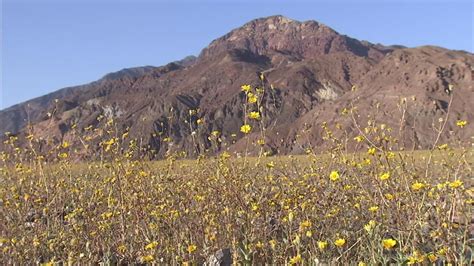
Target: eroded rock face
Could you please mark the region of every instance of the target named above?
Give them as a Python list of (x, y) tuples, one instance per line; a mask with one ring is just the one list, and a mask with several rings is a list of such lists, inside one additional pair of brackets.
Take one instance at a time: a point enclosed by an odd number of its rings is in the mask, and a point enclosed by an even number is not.
[[(302, 153), (309, 145), (323, 148), (321, 125), (324, 121), (331, 125), (339, 124), (350, 134), (358, 134), (357, 130), (341, 115), (341, 111), (353, 104), (358, 107), (360, 123), (366, 123), (368, 114), (396, 130), (403, 128), (403, 134), (397, 135), (404, 144), (418, 148), (428, 148), (437, 136), (431, 125), (446, 113), (450, 96), (449, 85), (455, 88), (451, 114), (452, 118), (474, 121), (474, 84), (473, 80), (474, 56), (470, 53), (429, 46), (413, 48), (377, 45), (356, 40), (340, 34), (328, 27), (315, 21), (299, 22), (280, 16), (273, 16), (254, 20), (214, 41), (196, 58), (189, 58), (160, 67), (146, 67), (121, 70), (89, 84), (61, 90), (0, 111), (0, 134), (7, 132), (26, 136), (31, 131), (47, 143), (57, 143), (66, 140), (77, 146), (77, 134), (85, 134), (85, 127), (102, 127), (107, 119), (114, 117), (118, 131), (129, 130), (129, 138), (136, 138), (143, 149), (152, 150), (154, 157), (162, 157), (167, 150), (184, 151), (193, 156), (203, 152), (215, 153), (225, 149), (241, 152), (246, 146), (239, 129), (243, 120), (243, 105), (245, 98), (239, 87), (243, 84), (261, 85), (257, 73), (264, 73), (267, 86), (273, 85), (274, 89), (268, 91), (262, 103), (265, 109), (263, 116), (267, 132), (265, 149), (274, 154)], [(405, 124), (400, 125), (399, 103), (403, 97), (409, 100)], [(459, 137), (468, 141), (474, 133), (474, 123), (469, 123)], [(446, 134), (441, 135), (443, 140), (450, 138), (449, 131), (456, 127), (452, 121), (447, 124)], [(220, 131), (218, 144), (208, 137), (215, 131)], [(250, 137), (254, 141), (259, 135), (254, 132)], [(198, 110), (195, 115), (190, 116), (190, 110)], [(297, 139), (304, 131), (306, 137)], [(28, 122), (32, 125), (26, 130)], [(204, 122), (198, 125), (198, 119)]]

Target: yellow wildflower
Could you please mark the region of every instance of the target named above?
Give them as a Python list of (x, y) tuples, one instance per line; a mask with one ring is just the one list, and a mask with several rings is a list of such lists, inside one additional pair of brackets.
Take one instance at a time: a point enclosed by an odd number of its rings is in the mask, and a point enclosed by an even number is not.
[(461, 128), (465, 127), (467, 125), (467, 121), (463, 120), (458, 120), (456, 123), (457, 126)]
[(431, 263), (435, 263), (438, 258), (435, 254), (431, 253), (429, 254), (427, 255), (429, 256), (427, 256)]
[(126, 252), (127, 248), (126, 246), (122, 244), (123, 245), (118, 246), (117, 249), (119, 253), (124, 254)]
[(345, 245), (346, 241), (346, 240), (342, 238), (338, 238), (340, 239), (335, 240), (334, 244), (338, 247), (341, 247)]
[(275, 249), (276, 247), (277, 241), (273, 239), (269, 241), (269, 243), (272, 249)]
[(426, 185), (426, 184), (418, 182), (416, 182), (411, 185), (412, 190), (417, 191), (422, 189), (427, 186)]
[(248, 103), (256, 103), (257, 101), (257, 96), (254, 94), (250, 92), (247, 94), (248, 99)]
[(272, 168), (275, 167), (275, 163), (272, 161), (266, 164), (267, 169), (268, 168)]
[(376, 151), (377, 150), (373, 147), (371, 148), (369, 148), (367, 152), (369, 155), (375, 155)]
[(302, 261), (301, 255), (299, 254), (295, 256), (290, 259), (290, 264), (293, 264), (291, 265), (299, 263)]
[(390, 178), (390, 173), (388, 172), (383, 173), (382, 176), (381, 174), (379, 178), (382, 180), (386, 180)]
[(372, 230), (372, 227), (368, 224), (366, 224), (365, 226), (364, 224), (364, 228), (369, 234)]
[(441, 144), (443, 145), (439, 145), (438, 148), (440, 150), (444, 150), (448, 148), (448, 144)]
[(415, 251), (409, 258), (408, 256), (408, 260), (407, 264), (410, 265), (412, 265), (418, 263), (420, 263), (424, 261), (425, 256), (424, 256), (417, 251)]
[(442, 256), (446, 255), (447, 249), (448, 248), (444, 248), (444, 247), (440, 249), (436, 252), (436, 253), (441, 256)]
[(390, 249), (394, 247), (397, 243), (397, 241), (393, 239), (389, 238), (390, 239), (383, 239), (382, 242), (384, 248), (386, 249)]
[(296, 234), (295, 239), (291, 242), (296, 245), (300, 244), (301, 240), (299, 234)]
[(259, 209), (259, 205), (256, 203), (252, 203), (251, 206), (252, 211), (258, 211)]
[(116, 138), (111, 138), (110, 140), (106, 141), (104, 141), (104, 145), (110, 146), (114, 144), (116, 140), (114, 139)]
[(388, 200), (393, 200), (394, 199), (394, 195), (389, 193), (385, 193), (387, 194), (384, 194), (384, 197)]
[(251, 126), (247, 124), (245, 124), (241, 126), (240, 131), (244, 133), (244, 134), (248, 134), (251, 130)]
[(222, 152), (221, 157), (221, 158), (226, 159), (230, 158), (231, 156), (231, 154), (229, 152), (226, 151)]
[(368, 210), (372, 212), (376, 212), (379, 208), (378, 206), (371, 206)]
[(155, 249), (158, 245), (158, 242), (156, 241), (152, 241), (154, 242), (151, 242), (145, 246), (145, 250), (151, 250)]
[(464, 183), (460, 180), (456, 180), (454, 181), (449, 183), (449, 187), (455, 189), (462, 186), (463, 184)]
[(330, 180), (333, 181), (337, 181), (340, 177), (339, 173), (337, 172), (339, 171), (332, 171), (329, 176)]
[(327, 241), (318, 241), (317, 243), (318, 247), (320, 250), (324, 250), (327, 246), (328, 245)]
[(187, 249), (188, 253), (192, 253), (196, 251), (197, 247), (196, 245), (192, 244), (188, 246)]
[(249, 113), (249, 118), (252, 119), (259, 120), (261, 117), (259, 112), (253, 111)]
[(249, 85), (242, 85), (241, 87), (242, 91), (246, 92), (247, 93), (251, 90), (251, 86)]
[(369, 233), (375, 228), (376, 224), (377, 223), (373, 220), (370, 220), (365, 226), (364, 224), (364, 229)]
[(148, 256), (143, 256), (141, 257), (141, 261), (145, 263), (154, 261), (154, 259), (153, 255), (146, 255)]
[(300, 223), (300, 228), (307, 228), (311, 227), (312, 224), (311, 221), (307, 220), (304, 221)]
[(105, 212), (101, 214), (102, 219), (104, 219), (104, 220), (112, 217), (113, 216), (113, 212)]
[[(436, 185), (437, 189), (440, 190), (444, 189), (446, 187), (447, 183), (440, 183)], [(448, 183), (449, 185), (449, 182)]]

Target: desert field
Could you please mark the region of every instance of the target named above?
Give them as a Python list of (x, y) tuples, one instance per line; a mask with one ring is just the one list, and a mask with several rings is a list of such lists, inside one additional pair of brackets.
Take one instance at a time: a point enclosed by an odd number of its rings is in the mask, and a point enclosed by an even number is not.
[[(106, 265), (135, 263), (192, 265), (227, 260), (239, 265), (262, 264), (354, 264), (361, 265), (450, 263), (454, 265), (468, 264), (472, 259), (473, 214), (472, 210), (474, 191), (472, 187), (474, 152), (472, 148), (452, 148), (446, 143), (427, 151), (390, 151), (390, 147), (376, 148), (366, 144), (363, 136), (350, 140), (360, 146), (358, 152), (349, 152), (335, 139), (333, 148), (320, 155), (308, 150), (306, 155), (266, 157), (239, 156), (228, 152), (195, 159), (184, 158), (181, 153), (169, 154), (165, 160), (153, 161), (133, 157), (133, 145), (127, 152), (119, 148), (119, 142), (103, 141), (104, 159), (84, 162), (73, 159), (73, 149), (65, 142), (55, 148), (57, 159), (47, 162), (44, 156), (15, 147), (15, 137), (11, 137), (7, 142), (11, 150), (3, 151), (0, 172), (0, 261), (4, 264), (85, 264), (96, 262)], [(376, 135), (385, 132), (379, 125), (374, 125)]]

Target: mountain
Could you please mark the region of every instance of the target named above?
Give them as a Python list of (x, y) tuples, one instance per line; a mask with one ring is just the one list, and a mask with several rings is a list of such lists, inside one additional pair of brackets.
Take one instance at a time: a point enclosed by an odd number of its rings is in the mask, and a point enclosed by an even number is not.
[[(101, 79), (86, 85), (62, 89), (52, 93), (0, 111), (0, 133), (10, 132), (14, 134), (25, 135), (32, 131), (35, 136), (50, 144), (67, 141), (79, 146), (79, 136), (89, 134), (86, 129), (90, 126), (101, 129), (107, 120), (113, 118), (119, 131), (129, 131), (129, 138), (136, 138), (141, 148), (155, 151), (155, 156), (161, 157), (168, 149), (185, 151), (190, 155), (208, 150), (215, 152), (225, 149), (242, 152), (247, 145), (243, 134), (239, 131), (242, 124), (245, 95), (240, 88), (242, 84), (260, 85), (259, 73), (264, 73), (267, 90), (263, 102), (263, 123), (267, 129), (264, 149), (273, 154), (302, 153), (310, 145), (321, 148), (328, 144), (322, 140), (324, 122), (331, 127), (338, 126), (351, 137), (360, 134), (349, 115), (343, 115), (345, 109), (357, 106), (358, 115), (354, 117), (363, 128), (370, 119), (381, 121), (398, 133), (399, 143), (419, 149), (429, 148), (438, 135), (433, 126), (448, 110), (448, 103), (453, 93), (453, 100), (450, 110), (450, 119), (446, 125), (447, 130), (440, 135), (441, 141), (448, 140), (458, 118), (474, 122), (474, 84), (473, 80), (474, 54), (463, 51), (455, 51), (433, 46), (410, 48), (397, 45), (389, 46), (362, 41), (343, 35), (316, 21), (299, 22), (282, 16), (272, 16), (251, 21), (210, 43), (197, 58), (191, 57), (159, 67), (145, 67), (126, 69), (106, 75)], [(474, 131), (473, 123), (468, 123), (458, 137), (463, 141), (470, 141)], [(220, 142), (216, 142), (210, 137), (212, 131), (220, 131)], [(251, 142), (259, 138), (259, 132), (249, 134)], [(406, 123), (399, 124), (402, 116), (406, 119)], [(190, 110), (197, 110), (195, 114), (190, 115)], [(205, 122), (198, 125), (198, 119)], [(405, 112), (400, 106), (406, 106)]]

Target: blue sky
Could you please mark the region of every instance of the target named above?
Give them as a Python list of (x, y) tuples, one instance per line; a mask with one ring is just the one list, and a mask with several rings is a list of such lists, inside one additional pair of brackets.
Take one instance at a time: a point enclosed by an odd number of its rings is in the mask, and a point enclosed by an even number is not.
[(331, 27), (339, 32), (355, 38), (388, 45), (401, 44), (410, 47), (429, 44), (473, 52), (473, 18), (474, 8), (471, 0), (392, 0), (348, 1), (337, 0), (327, 1), (270, 0), (214, 1), (196, 1), (95, 0), (3, 0), (1, 10), (1, 72), (0, 109), (67, 86), (83, 84), (97, 79), (107, 73), (134, 66), (151, 65), (159, 66), (189, 55), (196, 55), (213, 40), (254, 18), (280, 14), (298, 20), (316, 20)]

